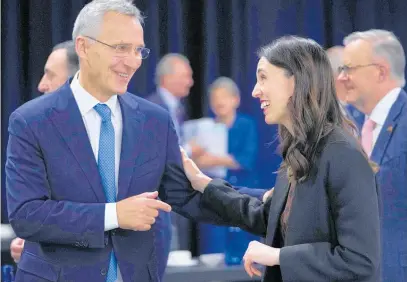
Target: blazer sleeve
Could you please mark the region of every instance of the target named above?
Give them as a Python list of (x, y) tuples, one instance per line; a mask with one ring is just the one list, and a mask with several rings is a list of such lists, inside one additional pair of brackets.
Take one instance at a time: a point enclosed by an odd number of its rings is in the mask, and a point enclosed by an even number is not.
[(269, 190), (256, 188), (252, 188), (237, 186), (233, 186), (234, 189), (239, 192), (239, 193), (248, 195), (252, 197), (254, 197), (262, 201), (264, 194)]
[(331, 212), (335, 227), (338, 245), (333, 245), (328, 242), (317, 242), (283, 247), (280, 252), (280, 265), (283, 281), (324, 281), (328, 280), (347, 281), (364, 281), (378, 273), (380, 258), (380, 244), (379, 203), (374, 174), (368, 162), (359, 150), (346, 144), (337, 143), (328, 146), (326, 157), (319, 169), (326, 171), (326, 187), (329, 198)]
[(7, 159), (5, 164), (8, 209), (10, 222), (17, 236), (30, 241), (36, 242), (73, 245), (77, 247), (104, 248), (104, 221), (105, 203), (82, 203), (52, 200), (51, 189), (48, 182), (44, 157), (40, 146), (26, 121), (21, 114), (15, 112), (10, 116), (9, 127), (9, 139), (7, 149)]
[(271, 201), (271, 197), (268, 198), (265, 203), (258, 199), (238, 192), (228, 183), (223, 180), (217, 179), (213, 179), (208, 185), (203, 193), (202, 204), (203, 207), (214, 210), (217, 214), (222, 215), (224, 219), (228, 222), (228, 225), (237, 226), (251, 233), (264, 237), (266, 236), (268, 218)]

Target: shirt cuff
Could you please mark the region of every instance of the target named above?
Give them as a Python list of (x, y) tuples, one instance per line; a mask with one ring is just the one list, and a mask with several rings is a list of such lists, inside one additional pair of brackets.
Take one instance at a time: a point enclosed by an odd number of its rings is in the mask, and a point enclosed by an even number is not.
[(118, 223), (116, 207), (116, 203), (107, 203), (105, 206), (105, 221), (104, 227), (105, 225), (104, 231), (107, 231), (118, 228), (119, 227)]

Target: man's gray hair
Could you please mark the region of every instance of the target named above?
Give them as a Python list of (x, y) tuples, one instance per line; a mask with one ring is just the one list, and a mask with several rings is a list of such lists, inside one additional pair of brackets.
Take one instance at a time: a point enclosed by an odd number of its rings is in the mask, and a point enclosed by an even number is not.
[(367, 31), (361, 32), (356, 32), (352, 33), (346, 37), (343, 41), (345, 46), (350, 43), (357, 40), (364, 40), (369, 42), (373, 45), (374, 54), (387, 60), (390, 66), (391, 76), (399, 82), (400, 87), (404, 87), (405, 83), (405, 68), (406, 60), (404, 51), (402, 46), (400, 42), (396, 36), (392, 32), (384, 30), (372, 29)]
[(67, 60), (68, 74), (70, 77), (74, 76), (79, 69), (79, 59), (75, 49), (75, 43), (71, 40), (70, 40), (58, 44), (53, 47), (52, 52), (61, 49), (65, 49), (67, 54)]
[(117, 13), (135, 17), (142, 25), (144, 21), (144, 18), (141, 14), (140, 10), (129, 0), (94, 0), (83, 7), (78, 15), (74, 24), (72, 36), (74, 42), (79, 35), (97, 37), (98, 32), (100, 31), (100, 27), (102, 23), (104, 15), (108, 12), (117, 12)]
[(223, 88), (225, 89), (232, 94), (238, 97), (240, 97), (240, 93), (239, 89), (237, 85), (231, 78), (225, 77), (218, 77), (209, 87), (209, 91), (210, 95), (214, 90), (221, 88)]
[(181, 61), (190, 66), (190, 62), (189, 62), (188, 58), (181, 54), (177, 53), (170, 53), (163, 56), (158, 63), (156, 68), (155, 79), (156, 85), (160, 85), (161, 81), (161, 78), (165, 75), (172, 74), (174, 71), (174, 61), (177, 60)]
[(339, 75), (338, 70), (339, 67), (343, 65), (343, 53), (344, 47), (342, 46), (334, 46), (325, 51), (327, 52), (326, 53), (330, 62), (335, 77)]

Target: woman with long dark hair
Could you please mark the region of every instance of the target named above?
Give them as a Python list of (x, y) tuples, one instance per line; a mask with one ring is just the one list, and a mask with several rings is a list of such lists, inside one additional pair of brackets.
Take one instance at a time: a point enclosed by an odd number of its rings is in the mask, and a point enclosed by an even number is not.
[(335, 86), (331, 66), (323, 49), (313, 40), (290, 36), (281, 38), (261, 49), (257, 69), (257, 83), (253, 91), (253, 97), (259, 99), (267, 124), (278, 124), (281, 148), (282, 160), (273, 195), (264, 203), (254, 198), (235, 192), (227, 182), (210, 178), (203, 174), (187, 156), (183, 154), (185, 171), (194, 188), (203, 193), (201, 206), (215, 211), (231, 224), (238, 226), (250, 232), (266, 237), (264, 244), (256, 241), (251, 242), (244, 257), (245, 268), (250, 276), (261, 275), (254, 263), (266, 266), (263, 281), (380, 281), (380, 251), (379, 202), (373, 167), (369, 162), (358, 141), (353, 135), (354, 127), (343, 115), (335, 91)]

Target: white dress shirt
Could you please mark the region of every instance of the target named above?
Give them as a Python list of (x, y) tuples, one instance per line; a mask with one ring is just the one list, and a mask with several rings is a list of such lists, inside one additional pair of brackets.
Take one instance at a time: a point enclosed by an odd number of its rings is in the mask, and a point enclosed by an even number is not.
[[(116, 196), (118, 192), (118, 181), (120, 157), (122, 137), (122, 131), (123, 127), (121, 109), (116, 95), (112, 96), (109, 100), (104, 103), (102, 103), (84, 89), (80, 84), (78, 78), (79, 71), (74, 77), (70, 85), (75, 99), (78, 105), (89, 139), (95, 158), (96, 162), (98, 162), (99, 141), (101, 124), (101, 118), (94, 108), (98, 103), (105, 104), (110, 108), (112, 115), (111, 119), (115, 133), (115, 172)], [(116, 203), (106, 203), (105, 210), (104, 230), (108, 231), (119, 227), (118, 222), (116, 208)], [(120, 272), (118, 270), (118, 282), (122, 280)]]
[(401, 91), (401, 88), (395, 88), (392, 90), (382, 98), (372, 111), (370, 115), (365, 117), (368, 118), (372, 119), (375, 123), (376, 125), (373, 132), (373, 144), (372, 148), (374, 148), (374, 146), (382, 129), (385, 122), (392, 106), (397, 99), (400, 91)]

